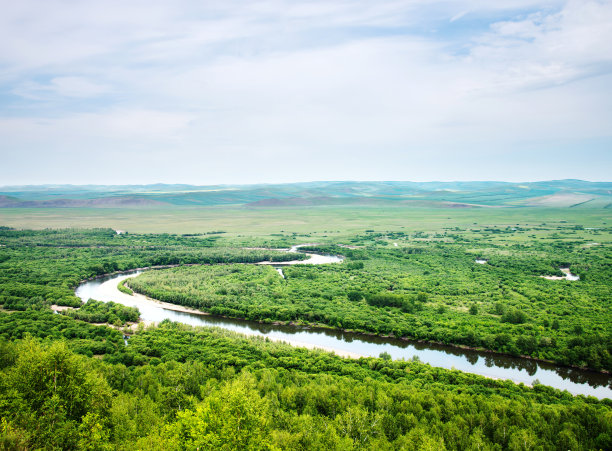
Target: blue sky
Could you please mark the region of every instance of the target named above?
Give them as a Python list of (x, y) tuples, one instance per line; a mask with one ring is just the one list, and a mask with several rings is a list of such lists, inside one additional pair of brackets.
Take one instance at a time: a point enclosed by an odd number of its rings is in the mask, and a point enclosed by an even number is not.
[(612, 172), (612, 1), (477, 1), (473, 0), (287, 1), (113, 1), (22, 0), (3, 4), (0, 28), (0, 185), (51, 183), (246, 183), (321, 180), (537, 180), (567, 178), (610, 181)]

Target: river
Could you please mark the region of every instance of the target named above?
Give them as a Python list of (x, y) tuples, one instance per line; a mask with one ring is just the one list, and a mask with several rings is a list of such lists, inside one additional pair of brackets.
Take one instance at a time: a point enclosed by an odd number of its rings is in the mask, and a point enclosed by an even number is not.
[[(251, 336), (263, 336), (275, 341), (281, 341), (297, 346), (327, 350), (346, 357), (377, 357), (383, 352), (390, 354), (393, 359), (411, 359), (416, 357), (422, 362), (438, 367), (458, 370), (498, 379), (506, 379), (530, 385), (535, 381), (575, 394), (590, 395), (599, 398), (612, 398), (612, 379), (609, 375), (520, 358), (470, 350), (448, 346), (372, 336), (329, 329), (271, 325), (248, 321), (223, 318), (201, 313), (182, 311), (190, 309), (156, 301), (136, 293), (132, 296), (119, 291), (116, 286), (120, 281), (141, 274), (140, 270), (110, 276), (82, 283), (76, 290), (76, 295), (85, 302), (90, 298), (106, 302), (111, 301), (138, 308), (144, 321), (159, 322), (167, 319), (195, 326), (215, 326)], [(308, 260), (286, 263), (324, 264), (342, 261), (341, 257), (333, 256), (311, 255)], [(274, 267), (281, 266), (275, 262)]]

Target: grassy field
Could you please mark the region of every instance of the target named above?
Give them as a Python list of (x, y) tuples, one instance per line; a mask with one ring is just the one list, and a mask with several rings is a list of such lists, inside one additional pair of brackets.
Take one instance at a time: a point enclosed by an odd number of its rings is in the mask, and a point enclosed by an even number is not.
[(393, 230), (400, 231), (439, 231), (446, 227), (499, 226), (535, 226), (545, 223), (549, 226), (574, 224), (586, 227), (601, 227), (612, 223), (612, 211), (608, 209), (585, 209), (528, 207), (516, 208), (434, 208), (358, 206), (333, 206), (267, 208), (223, 207), (113, 208), (0, 208), (0, 225), (34, 229), (74, 227), (78, 228), (109, 227), (137, 233), (202, 233), (221, 230), (227, 232), (227, 236), (258, 236), (276, 233), (294, 233), (312, 238), (321, 238), (350, 236), (368, 229), (379, 231)]

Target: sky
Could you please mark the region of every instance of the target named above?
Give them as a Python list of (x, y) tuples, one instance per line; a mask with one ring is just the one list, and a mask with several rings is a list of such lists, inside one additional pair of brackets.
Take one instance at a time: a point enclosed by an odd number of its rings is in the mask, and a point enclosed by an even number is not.
[(0, 185), (59, 183), (89, 184), (189, 183), (203, 185), (223, 183), (272, 183), (321, 180), (490, 180), (527, 181), (572, 178), (597, 181), (612, 181), (612, 0), (557, 1), (553, 0), (374, 0), (267, 0), (263, 1), (127, 0), (83, 1), (69, 0), (0, 0)]

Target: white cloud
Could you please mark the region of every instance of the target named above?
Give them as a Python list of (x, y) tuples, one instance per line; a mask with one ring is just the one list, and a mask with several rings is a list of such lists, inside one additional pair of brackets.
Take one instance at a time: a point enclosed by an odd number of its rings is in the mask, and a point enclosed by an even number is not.
[(470, 12), (466, 10), (465, 10), (456, 14), (450, 18), (449, 22), (454, 22), (460, 19)]
[(56, 77), (51, 80), (51, 85), (58, 95), (62, 96), (82, 98), (95, 97), (105, 93), (109, 90), (104, 85), (92, 82), (82, 77), (77, 77), (66, 76), (62, 77)]
[(84, 77), (66, 76), (52, 78), (47, 84), (26, 81), (14, 88), (13, 93), (22, 97), (33, 100), (51, 100), (55, 97), (84, 98), (98, 97), (109, 92), (109, 88), (103, 84), (92, 82)]
[(76, 151), (80, 149), (99, 149), (103, 147), (114, 147), (138, 141), (140, 147), (161, 141), (167, 144), (178, 137), (194, 118), (186, 113), (149, 110), (129, 109), (115, 109), (109, 111), (94, 113), (81, 113), (58, 118), (8, 118), (0, 119), (0, 131), (6, 147), (25, 149), (32, 145), (43, 147)]
[(469, 57), (470, 61), (488, 71), (490, 76), (484, 79), (484, 86), (492, 90), (548, 87), (568, 82), (583, 77), (596, 76), (612, 70), (612, 2), (586, 1), (571, 1), (561, 11), (547, 14), (535, 13), (522, 20), (506, 21), (493, 24), (489, 33), (480, 38), (480, 42), (471, 51)]
[[(149, 169), (167, 153), (217, 175), (234, 163), (236, 173), (247, 173), (262, 160), (273, 159), (276, 165), (289, 164), (284, 155), (328, 162), (338, 168), (344, 160), (375, 155), (382, 161), (420, 161), (427, 165), (426, 152), (440, 160), (462, 151), (468, 157), (498, 154), (537, 143), (547, 153), (563, 138), (577, 143), (597, 136), (610, 139), (612, 47), (612, 3), (600, 1), (567, 2), (526, 0), (486, 2), (464, 1), (265, 1), (181, 2), (149, 1), (69, 2), (51, 0), (43, 2), (27, 1), (12, 3), (0, 20), (0, 88), (22, 97), (0, 108), (0, 133), (3, 137), (2, 154), (16, 148), (32, 156), (41, 147), (69, 158), (86, 149), (124, 153), (143, 152), (158, 157), (141, 159), (140, 166)], [(266, 161), (267, 169), (272, 175), (274, 166)]]

